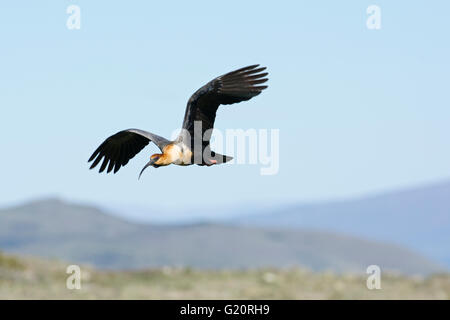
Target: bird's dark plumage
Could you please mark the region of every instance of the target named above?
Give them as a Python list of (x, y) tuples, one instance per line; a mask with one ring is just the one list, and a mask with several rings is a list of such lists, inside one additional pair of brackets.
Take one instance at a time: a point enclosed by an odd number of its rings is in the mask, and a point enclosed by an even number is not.
[(89, 158), (88, 163), (95, 159), (90, 168), (91, 170), (98, 165), (103, 157), (104, 159), (99, 170), (100, 173), (104, 171), (107, 167), (107, 173), (111, 172), (114, 167), (114, 174), (119, 170), (121, 166), (125, 166), (128, 162), (131, 159), (152, 141), (162, 150), (170, 142), (164, 138), (146, 131), (135, 129), (127, 129), (119, 132), (111, 136), (104, 141)]
[[(193, 138), (194, 134), (194, 121), (202, 121), (202, 135), (207, 130), (213, 128), (217, 110), (220, 105), (226, 105), (248, 100), (255, 96), (260, 94), (262, 90), (266, 89), (267, 85), (260, 85), (267, 81), (268, 72), (262, 72), (267, 68), (261, 67), (257, 64), (236, 70), (218, 77), (214, 79), (196, 91), (190, 98), (188, 102), (183, 123), (183, 129), (186, 129)], [(210, 137), (204, 140), (208, 141)]]

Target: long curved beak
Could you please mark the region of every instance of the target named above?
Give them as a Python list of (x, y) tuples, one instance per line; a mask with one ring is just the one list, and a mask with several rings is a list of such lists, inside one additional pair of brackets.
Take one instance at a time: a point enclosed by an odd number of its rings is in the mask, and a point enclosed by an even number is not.
[(142, 174), (147, 167), (152, 166), (155, 162), (157, 160), (151, 159), (143, 168), (140, 173), (138, 179), (139, 180)]

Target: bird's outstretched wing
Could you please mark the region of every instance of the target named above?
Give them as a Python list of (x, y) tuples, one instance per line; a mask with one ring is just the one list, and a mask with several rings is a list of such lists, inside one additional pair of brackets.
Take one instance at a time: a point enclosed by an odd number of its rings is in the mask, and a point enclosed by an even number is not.
[(107, 173), (111, 172), (114, 167), (114, 173), (115, 173), (146, 146), (150, 141), (154, 142), (161, 150), (171, 141), (152, 133), (137, 129), (129, 129), (118, 132), (106, 139), (95, 151), (88, 160), (88, 162), (94, 161), (89, 169), (92, 169), (98, 165), (103, 157), (104, 159), (99, 171), (101, 174), (107, 167)]
[[(267, 86), (261, 84), (266, 82), (268, 73), (263, 71), (267, 68), (257, 65), (253, 65), (239, 69), (218, 77), (214, 79), (196, 91), (190, 98), (188, 102), (183, 123), (183, 128), (189, 132), (192, 138), (194, 134), (194, 121), (201, 121), (202, 125), (202, 135), (204, 135), (206, 130), (213, 128), (217, 109), (222, 104), (231, 104), (246, 101), (261, 93)], [(210, 137), (204, 137), (204, 141), (208, 142)]]

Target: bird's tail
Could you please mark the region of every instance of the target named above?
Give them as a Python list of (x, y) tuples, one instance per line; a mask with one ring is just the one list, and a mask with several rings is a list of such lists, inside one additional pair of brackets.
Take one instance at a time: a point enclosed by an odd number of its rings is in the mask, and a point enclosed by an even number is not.
[(232, 160), (234, 158), (229, 156), (228, 156), (217, 153), (213, 151), (211, 153), (212, 158), (217, 161), (217, 164), (220, 164), (225, 163)]

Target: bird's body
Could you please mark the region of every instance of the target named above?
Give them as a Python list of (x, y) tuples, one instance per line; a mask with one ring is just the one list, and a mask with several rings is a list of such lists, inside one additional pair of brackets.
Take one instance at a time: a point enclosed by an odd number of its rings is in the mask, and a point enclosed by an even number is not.
[(248, 100), (257, 95), (268, 86), (258, 85), (267, 81), (267, 73), (261, 73), (266, 68), (258, 68), (258, 65), (252, 65), (226, 74), (214, 79), (198, 90), (192, 95), (187, 104), (185, 115), (181, 132), (175, 141), (170, 141), (162, 137), (149, 132), (138, 129), (129, 129), (118, 132), (105, 140), (90, 157), (89, 162), (93, 161), (91, 169), (98, 165), (103, 158), (99, 172), (103, 172), (106, 168), (108, 173), (114, 169), (115, 173), (146, 146), (151, 141), (157, 145), (162, 153), (158, 154), (153, 154), (141, 173), (149, 166), (158, 167), (172, 164), (184, 166), (195, 164), (208, 166), (227, 162), (233, 158), (210, 151), (209, 141), (211, 137), (217, 110), (220, 105), (232, 104)]
[(155, 164), (158, 165), (167, 165), (171, 164), (184, 166), (193, 164), (192, 161), (193, 152), (182, 142), (177, 142), (175, 141), (165, 147), (162, 151), (162, 155)]

